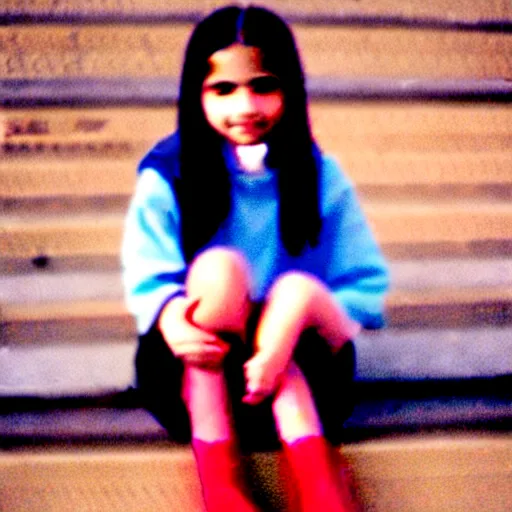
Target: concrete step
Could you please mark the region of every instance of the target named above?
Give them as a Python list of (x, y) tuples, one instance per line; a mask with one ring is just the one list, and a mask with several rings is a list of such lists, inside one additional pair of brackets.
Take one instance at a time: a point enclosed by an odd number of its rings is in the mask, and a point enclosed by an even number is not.
[[(123, 294), (120, 265), (115, 269), (100, 269), (85, 265), (78, 270), (58, 271), (50, 265), (45, 268), (33, 268), (28, 271), (0, 273), (0, 304), (26, 304), (80, 300), (122, 299)], [(393, 290), (415, 290), (419, 292), (424, 290), (457, 288), (462, 289), (475, 288), (480, 289), (512, 286), (512, 258), (502, 257), (473, 259), (424, 259), (420, 261), (390, 260), (391, 284)]]
[[(385, 252), (391, 255), (393, 250), (409, 251), (413, 252), (422, 246), (436, 246), (439, 258), (444, 252), (438, 249), (443, 245), (465, 247), (488, 243), (502, 246), (506, 252), (507, 243), (512, 239), (512, 202), (496, 200), (473, 202), (468, 200), (455, 202), (386, 202), (369, 201), (364, 203), (363, 207), (378, 240)], [(101, 208), (97, 212), (69, 213), (56, 212), (44, 215), (32, 213), (4, 215), (0, 224), (0, 253), (2, 259), (16, 258), (30, 260), (37, 257), (60, 258), (105, 256), (114, 257), (118, 255), (121, 245), (125, 213), (124, 209), (118, 213), (101, 212)]]
[[(384, 154), (373, 151), (353, 151), (336, 155), (350, 174), (362, 196), (366, 198), (432, 198), (483, 197), (512, 198), (512, 154), (504, 151), (492, 151), (482, 152), (466, 150), (441, 153), (405, 151), (388, 152)], [(5, 212), (26, 209), (74, 208), (71, 199), (77, 200), (92, 197), (103, 200), (123, 198), (125, 206), (134, 189), (136, 177), (136, 160), (129, 158), (121, 159), (107, 158), (88, 159), (84, 156), (80, 158), (65, 158), (57, 160), (29, 158), (4, 159), (0, 164), (0, 209)]]
[[(343, 102), (313, 100), (311, 104), (310, 115), (314, 132), (324, 150), (342, 156), (356, 153), (386, 155), (390, 153), (433, 153), (443, 156), (447, 153), (473, 152), (483, 157), (487, 153), (499, 152), (508, 153), (512, 142), (512, 136), (509, 128), (512, 122), (512, 110), (505, 104), (493, 103), (489, 104), (473, 103), (384, 102), (366, 101)], [(87, 156), (95, 161), (98, 156), (110, 156), (137, 159), (158, 140), (174, 130), (176, 115), (175, 107), (110, 107), (101, 108), (46, 107), (10, 109), (5, 110), (5, 137), (2, 147), (5, 154), (11, 157), (43, 159), (52, 155), (61, 159), (66, 156)]]
[[(83, 266), (76, 270), (61, 271), (49, 268), (28, 270), (0, 275), (0, 376), (0, 395), (101, 393), (125, 389), (133, 380), (133, 361), (136, 345), (134, 321), (124, 308), (120, 269), (100, 270)], [(512, 372), (511, 347), (512, 270), (510, 259), (391, 261), (393, 290), (387, 306), (390, 328), (380, 332), (366, 332), (357, 339), (359, 377), (363, 379), (402, 379), (490, 376)]]
[(512, 374), (512, 327), (505, 325), (460, 327), (444, 328), (427, 325), (422, 327), (411, 327), (406, 329), (390, 328), (373, 332), (364, 332), (356, 339), (357, 363), (357, 373), (358, 379), (372, 382), (376, 381), (397, 380), (414, 381), (442, 379), (486, 378), (494, 376)]
[[(5, 453), (0, 460), (0, 507), (14, 512), (35, 509), (49, 511), (102, 509), (108, 510), (138, 511), (143, 510), (162, 511), (203, 510), (198, 479), (190, 447), (161, 446), (49, 448), (43, 450), (17, 451)], [(359, 498), (365, 510), (393, 512), (436, 512), (443, 510), (471, 512), (475, 511), (504, 512), (510, 510), (512, 499), (510, 482), (511, 472), (509, 461), (512, 454), (512, 443), (510, 435), (487, 434), (478, 435), (458, 434), (443, 434), (382, 439), (343, 446), (340, 450), (352, 469)], [(283, 510), (282, 496), (279, 492), (276, 452), (254, 454), (245, 459), (249, 469), (250, 482), (265, 511)]]
[(0, 397), (14, 397), (18, 400), (28, 396), (37, 397), (68, 397), (101, 396), (106, 394), (122, 392), (134, 384), (134, 360), (136, 348), (135, 336), (118, 339), (109, 336), (108, 329), (97, 328), (93, 325), (91, 329), (83, 325), (80, 339), (73, 339), (64, 332), (64, 339), (56, 340), (46, 336), (46, 331), (34, 329), (32, 343), (19, 345), (3, 344), (0, 350)]
[[(454, 327), (482, 325), (508, 325), (511, 320), (512, 290), (508, 283), (492, 287), (486, 287), (411, 289), (391, 290), (386, 306), (390, 326), (404, 328), (415, 328), (431, 326)], [(95, 284), (91, 282), (91, 294), (77, 292), (74, 300), (66, 300), (62, 295), (60, 301), (36, 301), (12, 303), (5, 302), (0, 305), (1, 320), (4, 324), (3, 338), (12, 343), (21, 335), (24, 323), (29, 325), (26, 335), (30, 337), (35, 324), (39, 324), (46, 329), (46, 337), (58, 339), (64, 328), (67, 332), (68, 338), (73, 333), (80, 338), (80, 330), (92, 320), (97, 328), (107, 329), (106, 332), (117, 333), (113, 338), (124, 338), (134, 332), (131, 318), (126, 309), (122, 298), (110, 297), (91, 298), (94, 293)], [(54, 330), (56, 334), (50, 336)], [(76, 298), (77, 295), (85, 298)]]
[(58, 198), (60, 203), (63, 199), (88, 197), (105, 198), (123, 196), (127, 199), (133, 192), (136, 179), (136, 161), (130, 157), (120, 160), (112, 158), (100, 158), (93, 160), (81, 157), (73, 159), (67, 158), (56, 160), (39, 160), (35, 158), (21, 159), (4, 159), (0, 164), (0, 174), (2, 181), (0, 197), (5, 209), (10, 208), (15, 200), (21, 201), (26, 198), (27, 207), (36, 200)]
[(121, 298), (108, 299), (101, 299), (49, 302), (22, 304), (2, 304), (0, 312), (2, 321), (2, 339), (6, 345), (21, 343), (34, 343), (56, 341), (78, 342), (82, 340), (89, 342), (96, 339), (133, 339), (135, 335), (135, 327), (133, 319), (126, 309), (124, 302)]
[[(62, 272), (56, 272), (49, 269), (34, 270), (27, 272), (0, 274), (0, 304), (23, 304), (28, 305), (36, 303), (59, 302), (82, 300), (117, 300), (123, 297), (121, 270), (118, 265), (117, 270), (103, 270), (83, 268), (79, 270)], [(504, 262), (505, 267), (509, 266)]]
[[(44, 333), (44, 339), (92, 339), (83, 332), (97, 332), (110, 333), (108, 337), (124, 339), (134, 334), (134, 324), (121, 299), (102, 299), (96, 299), (54, 302), (34, 302), (26, 304), (2, 304), (0, 311), (2, 321), (4, 325), (2, 336), (5, 343), (20, 343), (38, 339), (35, 328)], [(488, 288), (409, 290), (392, 291), (387, 301), (387, 314), (390, 327), (411, 328), (419, 328), (431, 326), (446, 327), (464, 327), (480, 325), (507, 325), (511, 322), (512, 291), (510, 286), (505, 285), (500, 287)]]
[[(30, 80), (10, 79), (0, 80), (0, 95), (5, 98), (4, 105), (9, 108), (24, 108), (38, 106), (59, 106), (103, 107), (115, 105), (120, 106), (162, 106), (176, 103), (178, 95), (179, 86), (177, 78), (156, 76), (140, 77), (114, 77), (103, 77), (47, 78)], [(493, 103), (509, 103), (512, 95), (512, 86), (508, 78), (433, 78), (375, 77), (311, 76), (306, 78), (306, 89), (311, 99), (345, 101), (467, 101)]]
[[(351, 390), (354, 397), (354, 409), (343, 426), (343, 439), (347, 442), (361, 441), (401, 433), (446, 431), (450, 432), (463, 430), (467, 432), (487, 431), (508, 432), (512, 424), (512, 396), (510, 392), (511, 373), (483, 378), (469, 376), (421, 380), (394, 379), (356, 380)], [(164, 441), (168, 439), (167, 433), (142, 405), (141, 397), (133, 387), (127, 386), (116, 390), (91, 390), (81, 393), (28, 393), (20, 396), (3, 394), (0, 400), (0, 447), (12, 449), (27, 446), (48, 446), (62, 443), (79, 444)]]
[[(512, 43), (508, 33), (492, 32), (438, 30), (431, 28), (380, 27), (331, 25), (327, 24), (310, 25), (294, 24), (294, 30), (303, 59), (306, 72), (309, 76), (440, 78), (511, 78), (511, 69), (508, 49)], [(4, 48), (5, 58), (0, 61), (0, 77), (9, 80), (82, 77), (176, 77), (180, 74), (184, 49), (193, 26), (189, 23), (164, 23), (152, 24), (140, 22), (136, 24), (120, 24), (48, 25), (44, 24), (12, 25), (0, 29), (0, 44)], [(333, 54), (333, 49), (343, 49)]]
[(462, 289), (474, 287), (482, 289), (486, 287), (512, 286), (512, 260), (506, 257), (502, 258), (496, 257), (492, 258), (464, 259), (463, 258), (455, 259), (444, 258), (440, 259), (432, 259), (424, 258), (420, 261), (394, 260), (390, 261), (391, 284), (392, 288), (398, 290), (447, 289), (451, 287)]
[[(507, 1), (499, 0), (476, 0), (469, 11), (464, 1), (459, 0), (451, 3), (448, 10), (443, 0), (432, 0), (426, 4), (418, 0), (410, 0), (405, 6), (402, 2), (371, 0), (361, 3), (355, 3), (350, 0), (333, 0), (326, 2), (319, 0), (297, 0), (292, 3), (272, 0), (261, 0), (258, 4), (275, 10), (290, 19), (305, 22), (320, 22), (329, 19), (335, 22), (355, 23), (359, 21), (369, 23), (373, 20), (391, 23), (409, 23), (413, 25), (421, 22), (441, 25), (445, 24), (464, 27), (466, 22), (469, 27), (480, 24), (485, 27), (485, 22), (506, 23), (512, 20), (512, 9)], [(146, 19), (159, 20), (198, 19), (217, 7), (225, 5), (224, 0), (174, 0), (172, 4), (145, 0), (133, 0), (129, 2), (104, 3), (98, 0), (85, 4), (76, 0), (63, 3), (57, 3), (47, 0), (34, 3), (20, 3), (15, 0), (5, 0), (0, 9), (0, 15), (10, 15), (13, 21), (81, 21), (99, 19), (131, 20), (138, 21)]]
[[(10, 331), (2, 340), (0, 352), (0, 397), (21, 397), (26, 396), (59, 397), (96, 396), (125, 390), (134, 383), (134, 359), (137, 345), (135, 333), (115, 332), (115, 328), (97, 318), (91, 318), (77, 329), (76, 323), (70, 320), (58, 330), (41, 323), (27, 324), (14, 333), (11, 325), (1, 329)], [(390, 328), (380, 332), (362, 334), (356, 339), (357, 362), (357, 377), (359, 381), (381, 383), (397, 380), (410, 383), (424, 380), (426, 388), (431, 380), (487, 378), (512, 374), (512, 326), (508, 325), (478, 326), (453, 328), (431, 327), (402, 329)]]

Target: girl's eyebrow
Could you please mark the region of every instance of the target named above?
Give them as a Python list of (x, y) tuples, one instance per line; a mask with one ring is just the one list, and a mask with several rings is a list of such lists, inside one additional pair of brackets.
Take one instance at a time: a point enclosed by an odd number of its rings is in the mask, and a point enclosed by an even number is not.
[(261, 81), (266, 81), (279, 83), (279, 79), (273, 75), (260, 75), (255, 77), (254, 77), (249, 80), (245, 82), (237, 82), (229, 80), (220, 80), (214, 81), (209, 83), (207, 79), (204, 83), (204, 88), (215, 88), (221, 86), (229, 86), (236, 87), (242, 85), (252, 85)]

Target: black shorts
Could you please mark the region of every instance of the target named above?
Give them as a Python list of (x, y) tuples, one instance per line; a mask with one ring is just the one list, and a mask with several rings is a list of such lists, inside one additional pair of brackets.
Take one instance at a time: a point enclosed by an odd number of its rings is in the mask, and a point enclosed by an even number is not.
[[(296, 349), (294, 359), (302, 370), (310, 387), (327, 439), (334, 444), (339, 444), (342, 439), (343, 424), (353, 410), (353, 383), (355, 364), (354, 343), (348, 343), (334, 356), (326, 341), (311, 329), (303, 332)], [(144, 405), (167, 431), (174, 442), (189, 443), (191, 438), (188, 414), (181, 396), (183, 368), (182, 362), (173, 355), (159, 331), (155, 327), (140, 338), (136, 359), (137, 387)], [(227, 384), (232, 403), (234, 423), (242, 451), (277, 449), (279, 441), (272, 412), (272, 397), (255, 406), (242, 403), (242, 398), (245, 393), (243, 365), (252, 355), (252, 339), (245, 343), (235, 336), (229, 334), (221, 336), (232, 345), (224, 363)], [(249, 331), (254, 333), (259, 315), (258, 310), (251, 319)]]

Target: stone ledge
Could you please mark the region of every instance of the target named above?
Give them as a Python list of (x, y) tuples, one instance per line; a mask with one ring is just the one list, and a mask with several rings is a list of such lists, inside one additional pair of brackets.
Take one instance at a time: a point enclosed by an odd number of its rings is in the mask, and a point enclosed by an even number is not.
[[(260, 0), (258, 4), (276, 10), (290, 22), (305, 23), (335, 23), (416, 26), (426, 26), (438, 28), (456, 29), (501, 30), (511, 24), (512, 10), (505, 2), (493, 1), (474, 1), (471, 10), (462, 2), (452, 2), (448, 12), (445, 4), (439, 0), (426, 3), (416, 0), (409, 0), (406, 5), (400, 2), (383, 2), (372, 0), (362, 3), (349, 0), (336, 0), (328, 2), (322, 2), (318, 0), (300, 0), (293, 2), (269, 0)], [(58, 22), (108, 22), (121, 20), (127, 22), (195, 22), (215, 8), (226, 4), (220, 0), (174, 0), (171, 4), (152, 0), (117, 0), (113, 3), (102, 0), (90, 0), (85, 4), (79, 0), (65, 0), (57, 2), (48, 0), (27, 3), (19, 0), (6, 0), (5, 5), (0, 11), (0, 16), (6, 16), (11, 23)]]
[[(398, 433), (467, 430), (510, 431), (512, 427), (512, 396), (510, 392), (512, 374), (486, 379), (452, 379), (404, 381), (357, 381), (355, 387), (355, 408), (344, 428), (347, 441), (363, 440)], [(130, 390), (120, 393), (94, 397), (47, 399), (24, 397), (0, 398), (0, 435), (3, 447), (16, 446), (67, 443), (83, 444), (162, 441), (167, 439), (166, 433), (148, 413), (142, 409), (136, 391)]]
[[(176, 104), (178, 96), (178, 83), (176, 78), (170, 77), (108, 78), (90, 78), (4, 79), (0, 80), (0, 94), (3, 98), (4, 107), (59, 106), (166, 105)], [(412, 78), (362, 78), (310, 77), (307, 81), (307, 88), (311, 99), (324, 100), (401, 100), (487, 101), (508, 102), (512, 101), (512, 83), (507, 79), (444, 79)]]

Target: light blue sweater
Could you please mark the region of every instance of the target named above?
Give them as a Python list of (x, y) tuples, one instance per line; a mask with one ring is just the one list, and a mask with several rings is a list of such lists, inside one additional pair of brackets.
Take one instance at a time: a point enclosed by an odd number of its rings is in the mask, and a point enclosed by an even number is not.
[[(328, 285), (338, 302), (352, 318), (369, 330), (384, 326), (384, 299), (389, 283), (387, 267), (362, 212), (352, 185), (332, 158), (322, 156), (320, 168), (321, 211), (323, 226), (318, 246), (314, 248), (307, 247), (298, 258), (288, 254), (279, 238), (277, 181), (275, 171), (267, 169), (260, 173), (248, 173), (238, 168), (234, 158), (226, 152), (226, 161), (232, 182), (233, 207), (229, 215), (209, 244), (234, 247), (243, 253), (251, 266), (254, 288), (252, 292), (254, 300), (261, 300), (277, 277), (284, 272), (295, 268), (315, 275)], [(163, 306), (172, 296), (183, 292), (186, 267), (179, 240), (180, 215), (174, 191), (162, 172), (146, 158), (147, 166), (143, 163), (135, 191), (126, 219), (122, 252), (123, 274), (128, 308), (135, 316), (139, 333), (144, 334), (151, 328)]]

